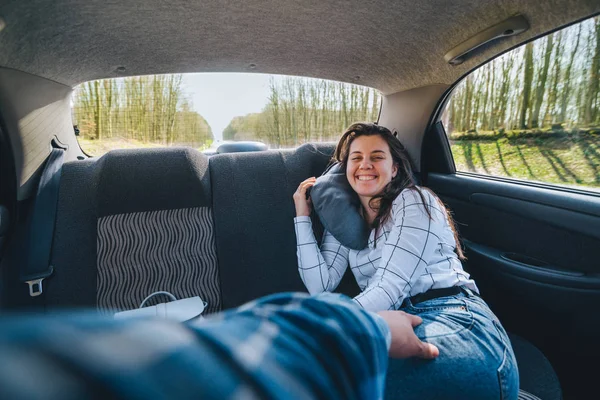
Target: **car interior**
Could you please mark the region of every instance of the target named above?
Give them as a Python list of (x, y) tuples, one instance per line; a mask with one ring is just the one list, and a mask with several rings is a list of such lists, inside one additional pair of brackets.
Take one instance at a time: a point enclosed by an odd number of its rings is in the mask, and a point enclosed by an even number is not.
[[(297, 271), (293, 194), (301, 180), (325, 172), (336, 144), (309, 142), (295, 148), (273, 149), (259, 142), (228, 143), (209, 153), (180, 146), (113, 150), (94, 158), (81, 150), (72, 126), (71, 95), (77, 85), (94, 80), (153, 74), (200, 72), (250, 72), (319, 78), (362, 85), (379, 91), (382, 101), (377, 123), (395, 131), (413, 158), (421, 184), (433, 190), (451, 210), (467, 253), (465, 268), (477, 282), (483, 297), (508, 331), (519, 364), (521, 399), (596, 399), (600, 351), (600, 261), (600, 191), (458, 170), (442, 118), (454, 90), (467, 75), (511, 50), (599, 14), (600, 2), (587, 0), (411, 1), (330, 1), (250, 0), (243, 2), (132, 1), (107, 3), (78, 0), (1, 0), (0, 5), (0, 302), (3, 312), (94, 308), (101, 312), (135, 309), (144, 297), (156, 290), (167, 290), (185, 297), (199, 294), (207, 303), (207, 314), (229, 309), (270, 293), (306, 290)], [(336, 291), (353, 297), (359, 290), (349, 270)], [(397, 398), (392, 368), (388, 374), (386, 398)], [(600, 61), (595, 60), (596, 86), (600, 75)], [(320, 238), (323, 225), (312, 217)], [(594, 110), (600, 110), (600, 96), (596, 94)]]

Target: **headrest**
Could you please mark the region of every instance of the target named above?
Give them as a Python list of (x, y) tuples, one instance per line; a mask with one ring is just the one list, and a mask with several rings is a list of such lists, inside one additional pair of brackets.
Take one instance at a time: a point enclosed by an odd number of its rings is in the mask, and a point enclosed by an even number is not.
[(219, 145), (216, 151), (217, 154), (239, 152), (264, 151), (268, 150), (267, 145), (261, 142), (253, 141), (239, 141), (237, 142), (229, 142)]
[(97, 204), (99, 217), (124, 213), (211, 206), (211, 190), (207, 156), (191, 148), (157, 148), (155, 149), (113, 150), (101, 157), (97, 163)]

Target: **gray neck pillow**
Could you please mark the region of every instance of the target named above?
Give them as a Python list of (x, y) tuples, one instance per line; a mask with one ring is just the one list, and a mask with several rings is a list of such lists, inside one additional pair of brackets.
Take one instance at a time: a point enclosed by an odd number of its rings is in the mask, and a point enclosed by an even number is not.
[(362, 217), (360, 211), (361, 204), (358, 195), (354, 191), (347, 180), (345, 172), (340, 163), (336, 163), (331, 166), (318, 178), (310, 191), (310, 195), (314, 210), (324, 227), (328, 231), (345, 247), (356, 250), (361, 250), (367, 248), (370, 229), (367, 223)]

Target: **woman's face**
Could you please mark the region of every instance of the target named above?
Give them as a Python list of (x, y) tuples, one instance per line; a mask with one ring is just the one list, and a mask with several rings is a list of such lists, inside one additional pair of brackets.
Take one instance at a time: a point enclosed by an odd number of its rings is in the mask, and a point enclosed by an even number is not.
[(356, 193), (364, 200), (368, 200), (381, 192), (397, 173), (397, 167), (394, 163), (388, 144), (380, 135), (374, 135), (370, 136), (360, 136), (353, 140), (350, 147), (347, 163), (346, 173), (348, 181)]

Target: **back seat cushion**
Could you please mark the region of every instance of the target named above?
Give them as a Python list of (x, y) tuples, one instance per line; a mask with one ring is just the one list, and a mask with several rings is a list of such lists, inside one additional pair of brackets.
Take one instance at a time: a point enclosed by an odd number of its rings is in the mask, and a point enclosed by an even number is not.
[[(296, 245), (293, 220), (295, 213), (292, 195), (301, 181), (311, 176), (318, 176), (323, 172), (331, 157), (334, 145), (320, 144), (306, 144), (295, 150), (269, 151), (252, 153), (236, 153), (215, 155), (210, 158), (210, 169), (213, 192), (213, 207), (215, 215), (216, 234), (221, 280), (223, 308), (232, 308), (250, 300), (272, 293), (288, 291), (306, 291), (297, 271)], [(318, 229), (318, 218), (314, 218), (315, 225)], [(350, 280), (349, 285), (357, 285)]]
[[(211, 209), (210, 178), (208, 171), (208, 158), (195, 150), (183, 148), (111, 152), (101, 159), (98, 193), (97, 306), (102, 310), (125, 310), (139, 307), (144, 298), (156, 291), (168, 291), (178, 298), (185, 298), (198, 295), (208, 303), (207, 312), (220, 310), (220, 298), (213, 222)], [(148, 304), (154, 304), (167, 300), (156, 295)]]
[[(192, 149), (172, 148), (166, 149), (124, 150), (110, 152), (89, 166), (94, 171), (78, 178), (93, 178), (93, 187), (94, 254), (95, 262), (92, 269), (87, 258), (84, 272), (79, 265), (71, 265), (73, 250), (65, 249), (65, 241), (57, 235), (55, 239), (56, 259), (54, 280), (72, 292), (80, 284), (73, 279), (73, 271), (82, 278), (86, 290), (85, 301), (89, 306), (92, 299), (88, 292), (93, 292), (95, 306), (104, 311), (137, 308), (145, 297), (156, 291), (168, 291), (180, 299), (197, 295), (208, 302), (207, 313), (221, 309), (221, 302), (215, 244), (207, 157)], [(71, 210), (60, 208), (60, 203), (69, 201), (61, 198), (64, 183), (66, 193), (71, 192), (76, 183), (68, 179), (61, 183), (58, 222), (71, 219)], [(78, 170), (78, 163), (69, 163), (63, 168), (68, 177), (71, 169)], [(78, 299), (69, 296), (67, 304), (57, 298), (59, 305), (77, 305)], [(167, 300), (156, 295), (148, 305)], [(85, 216), (87, 226), (90, 218)]]
[(98, 178), (97, 209), (99, 218), (109, 215), (168, 209), (179, 209), (195, 207), (211, 207), (211, 190), (210, 175), (208, 171), (208, 157), (197, 151), (190, 148), (161, 148), (159, 149), (113, 150), (98, 160)]
[[(207, 312), (214, 312), (220, 310), (217, 263), (213, 232), (212, 214), (208, 207), (193, 207), (187, 208), (111, 215), (98, 219), (98, 250), (97, 305), (102, 310), (127, 310), (139, 307), (145, 297), (154, 292), (165, 291), (172, 293), (178, 299), (199, 296), (208, 303)], [(149, 305), (168, 300), (159, 295), (147, 301)]]

